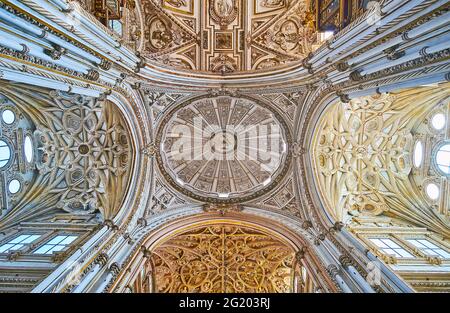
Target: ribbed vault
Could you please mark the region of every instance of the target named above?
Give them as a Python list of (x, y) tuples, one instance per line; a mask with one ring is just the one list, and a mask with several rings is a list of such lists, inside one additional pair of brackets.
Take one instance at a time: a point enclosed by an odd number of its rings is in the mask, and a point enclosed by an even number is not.
[[(333, 219), (347, 223), (365, 224), (377, 221), (393, 225), (406, 223), (431, 229), (437, 233), (450, 234), (447, 195), (448, 182), (445, 178), (437, 180), (442, 191), (441, 202), (431, 200), (424, 191), (426, 180), (433, 176), (436, 181), (436, 169), (431, 166), (432, 152), (436, 145), (446, 139), (445, 129), (427, 136), (420, 126), (424, 121), (431, 125), (431, 113), (443, 110), (447, 117), (449, 93), (448, 84), (437, 87), (422, 87), (396, 92), (353, 99), (348, 103), (337, 102), (329, 106), (319, 121), (315, 137), (311, 156), (313, 161), (317, 187), (326, 208)], [(414, 146), (419, 138), (423, 142), (427, 141), (428, 148), (423, 155), (424, 162), (414, 167)]]
[[(126, 194), (131, 172), (133, 156), (133, 146), (126, 122), (119, 109), (109, 101), (40, 88), (24, 88), (12, 85), (2, 85), (0, 89), (0, 93), (12, 103), (16, 109), (27, 114), (33, 123), (35, 131), (19, 134), (22, 142), (27, 134), (32, 140), (32, 158), (26, 167), (34, 173), (33, 181), (16, 193), (7, 195), (13, 201), (9, 207), (5, 206), (0, 226), (5, 227), (23, 221), (50, 218), (57, 213), (67, 213), (78, 215), (100, 214), (99, 220), (111, 220), (118, 211)], [(26, 169), (17, 167), (17, 174)]]

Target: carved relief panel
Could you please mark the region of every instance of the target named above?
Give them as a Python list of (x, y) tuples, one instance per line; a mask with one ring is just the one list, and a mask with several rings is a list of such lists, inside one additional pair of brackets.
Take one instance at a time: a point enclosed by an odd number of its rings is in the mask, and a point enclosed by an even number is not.
[(152, 253), (154, 284), (154, 291), (159, 293), (190, 292), (210, 292), (214, 293), (229, 292), (293, 292), (294, 272), (294, 250), (275, 236), (256, 229), (244, 226), (223, 223), (198, 227), (175, 236), (164, 241)]
[(146, 42), (145, 53), (149, 60), (175, 68), (211, 72), (222, 74), (261, 69), (281, 65), (304, 58), (311, 50), (317, 38), (312, 21), (312, 16), (308, 11), (308, 3), (304, 0), (168, 0), (161, 1), (147, 0), (142, 2), (146, 27), (145, 34)]

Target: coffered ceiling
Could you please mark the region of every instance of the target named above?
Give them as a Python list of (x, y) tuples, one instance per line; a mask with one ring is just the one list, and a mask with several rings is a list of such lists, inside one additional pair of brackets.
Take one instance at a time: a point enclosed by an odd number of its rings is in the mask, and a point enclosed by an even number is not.
[(250, 71), (255, 71), (282, 66), (291, 62), (301, 60), (313, 50), (318, 39), (313, 27), (312, 16), (308, 11), (308, 1), (302, 0), (145, 0), (141, 2), (144, 22), (144, 47), (140, 50), (148, 62), (172, 68), (190, 71), (199, 71), (223, 74)]

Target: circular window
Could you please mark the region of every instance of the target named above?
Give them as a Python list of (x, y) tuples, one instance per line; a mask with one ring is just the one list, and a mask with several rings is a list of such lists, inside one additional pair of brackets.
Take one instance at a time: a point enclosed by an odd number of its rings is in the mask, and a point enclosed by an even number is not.
[(32, 140), (30, 136), (26, 136), (25, 138), (24, 145), (24, 150), (25, 158), (28, 163), (31, 163), (33, 159), (33, 144)]
[(437, 113), (432, 117), (431, 122), (432, 126), (437, 130), (441, 130), (445, 127), (446, 123), (446, 119), (444, 114), (442, 113)]
[(432, 183), (431, 183), (426, 186), (426, 193), (428, 197), (432, 200), (436, 200), (438, 199), (440, 195), (440, 190), (439, 188), (436, 184)]
[(414, 165), (415, 167), (419, 167), (422, 164), (423, 160), (423, 145), (421, 141), (418, 141), (415, 146), (414, 151)]
[(14, 123), (16, 116), (14, 112), (8, 109), (7, 109), (2, 112), (2, 119), (4, 122), (5, 123), (9, 125)]
[(16, 179), (12, 180), (11, 180), (8, 186), (9, 191), (11, 194), (15, 194), (20, 191), (21, 185), (21, 183)]
[(439, 147), (439, 148), (436, 153), (435, 160), (437, 167), (444, 175), (450, 175), (450, 142), (449, 142)]
[(7, 143), (5, 141), (1, 140), (0, 141), (0, 168), (2, 168), (8, 164), (11, 158), (11, 150)]

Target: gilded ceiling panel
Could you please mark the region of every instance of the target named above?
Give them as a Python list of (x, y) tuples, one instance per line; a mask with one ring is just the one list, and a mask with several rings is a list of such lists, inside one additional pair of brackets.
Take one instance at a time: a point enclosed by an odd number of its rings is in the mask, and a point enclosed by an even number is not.
[(251, 227), (223, 223), (197, 227), (165, 240), (152, 252), (152, 257), (155, 291), (160, 293), (197, 292), (222, 293), (236, 292), (257, 293), (292, 292), (294, 281), (294, 252), (292, 248), (272, 234)]
[(222, 74), (258, 70), (282, 65), (303, 59), (313, 50), (317, 43), (317, 35), (314, 30), (312, 16), (308, 11), (307, 0), (161, 0), (144, 0), (142, 3), (144, 15), (144, 39), (145, 46), (142, 51), (149, 61), (158, 63), (162, 65), (179, 69), (212, 72)]

